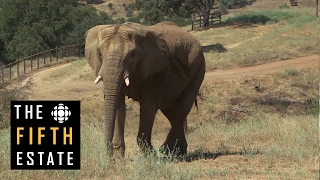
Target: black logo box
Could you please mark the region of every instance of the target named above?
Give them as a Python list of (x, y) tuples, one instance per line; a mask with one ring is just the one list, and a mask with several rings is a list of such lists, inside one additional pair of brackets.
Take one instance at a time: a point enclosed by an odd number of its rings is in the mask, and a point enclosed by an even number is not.
[[(11, 169), (80, 169), (80, 101), (11, 101)], [(68, 109), (72, 112), (67, 121), (60, 123), (54, 119), (51, 113), (54, 109), (54, 107), (59, 105), (61, 103), (69, 108)], [(66, 137), (66, 145), (63, 144), (63, 128), (66, 128), (66, 134), (70, 133), (70, 126), (72, 129), (72, 145), (69, 144), (70, 138)], [(27, 104), (30, 110), (30, 105), (32, 105), (33, 113), (32, 119), (25, 118), (25, 107)], [(45, 129), (40, 132), (46, 136), (41, 138), (41, 145), (38, 145), (38, 127), (45, 127)], [(24, 135), (20, 138), (20, 145), (17, 145), (17, 127), (21, 127), (25, 128), (19, 132)], [(31, 158), (35, 161), (33, 165), (27, 165), (30, 160), (27, 156), (27, 152), (34, 152), (34, 156)], [(60, 129), (56, 131), (56, 145), (53, 144), (53, 130), (50, 130), (51, 127), (57, 127)], [(31, 146), (29, 143), (29, 133), (30, 127), (32, 127), (33, 143)], [(43, 119), (37, 119), (36, 113), (37, 105), (43, 105), (38, 109), (42, 111), (39, 116)], [(49, 152), (52, 152), (54, 164), (51, 163), (47, 164)], [(22, 152), (23, 154), (19, 156), (23, 158), (18, 161), (24, 165), (17, 165), (17, 152)], [(71, 156), (73, 159), (69, 161), (73, 164), (68, 166), (68, 152), (73, 152)], [(19, 109), (19, 119), (17, 119), (17, 109), (14, 105), (22, 105)], [(42, 156), (42, 165), (40, 165), (40, 156), (37, 152), (45, 152)], [(65, 152), (62, 155), (62, 162), (59, 162), (60, 156), (56, 152)]]

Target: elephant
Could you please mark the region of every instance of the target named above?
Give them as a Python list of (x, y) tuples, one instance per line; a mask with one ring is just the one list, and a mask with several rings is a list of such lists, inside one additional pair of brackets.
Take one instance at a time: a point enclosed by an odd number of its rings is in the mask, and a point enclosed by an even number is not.
[(140, 108), (139, 130), (137, 137), (137, 143), (142, 151), (154, 150), (151, 141), (151, 134), (156, 113), (159, 109), (170, 122), (171, 128), (164, 143), (161, 147), (162, 153), (177, 152), (178, 156), (187, 154), (187, 142), (185, 137), (184, 128), (187, 116), (190, 111), (198, 93), (204, 78), (205, 72), (205, 60), (202, 47), (199, 41), (193, 36), (172, 22), (165, 21), (151, 26), (145, 26), (140, 24), (129, 22), (123, 24), (111, 25), (98, 25), (88, 30), (85, 34), (85, 56), (90, 67), (94, 70), (96, 78), (95, 83), (103, 82), (104, 111), (105, 112), (104, 121), (104, 140), (106, 144), (106, 150), (110, 156), (116, 149), (123, 158), (125, 153), (124, 130), (126, 113), (125, 108), (125, 96), (139, 102)]

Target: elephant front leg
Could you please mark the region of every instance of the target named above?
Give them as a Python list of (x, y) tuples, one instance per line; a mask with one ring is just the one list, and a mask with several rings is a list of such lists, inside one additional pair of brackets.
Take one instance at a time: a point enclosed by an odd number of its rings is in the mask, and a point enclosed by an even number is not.
[(123, 94), (119, 94), (119, 99), (117, 111), (114, 134), (113, 146), (113, 150), (114, 148), (115, 152), (119, 152), (122, 157), (124, 157), (125, 151), (124, 133), (125, 119), (126, 114), (125, 105), (125, 97)]
[(151, 137), (152, 129), (154, 122), (155, 115), (157, 110), (156, 107), (156, 105), (151, 103), (149, 103), (153, 101), (143, 101), (145, 102), (140, 102), (140, 116), (139, 129), (138, 133), (137, 140), (138, 145), (142, 151), (146, 154), (155, 154), (155, 151), (151, 143)]

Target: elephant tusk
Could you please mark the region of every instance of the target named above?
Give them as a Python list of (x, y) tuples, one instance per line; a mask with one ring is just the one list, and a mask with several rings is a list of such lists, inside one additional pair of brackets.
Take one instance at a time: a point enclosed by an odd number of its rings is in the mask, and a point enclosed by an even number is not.
[(97, 84), (102, 80), (102, 77), (100, 76), (98, 76), (95, 81), (94, 83)]
[(128, 77), (126, 77), (125, 79), (125, 83), (128, 87), (130, 82)]

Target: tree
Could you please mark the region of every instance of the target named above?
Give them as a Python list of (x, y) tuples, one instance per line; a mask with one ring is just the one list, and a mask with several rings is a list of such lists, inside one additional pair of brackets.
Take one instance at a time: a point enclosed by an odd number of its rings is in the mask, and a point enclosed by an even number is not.
[(0, 11), (0, 34), (2, 34), (1, 38), (5, 45), (6, 57), (11, 61), (23, 56), (37, 52), (45, 49), (52, 48), (63, 43), (67, 36), (69, 31), (75, 26), (70, 22), (69, 15), (77, 6), (77, 2), (73, 0), (66, 0), (62, 1), (58, 0), (53, 0), (49, 1), (45, 0), (5, 0)]
[(0, 0), (0, 55), (0, 61), (7, 63), (23, 56), (25, 56), (44, 50), (67, 44), (82, 43), (84, 33), (90, 28), (99, 24), (113, 23), (112, 19), (105, 13), (98, 14), (95, 8), (90, 5), (79, 7), (77, 5), (77, 1), (71, 0), (49, 0)]
[(106, 24), (114, 24), (113, 20), (106, 12), (102, 11), (98, 14), (95, 8), (91, 6), (85, 6), (79, 10), (72, 12), (72, 21), (75, 25), (74, 29), (70, 32), (69, 33), (64, 43), (65, 45), (72, 44), (84, 44), (84, 39), (83, 37), (87, 30), (97, 25)]
[(139, 20), (143, 20), (143, 24), (155, 24), (164, 20), (165, 19), (165, 15), (168, 7), (166, 5), (166, 1), (164, 0), (145, 0), (143, 1), (137, 0), (135, 4), (135, 6), (137, 9), (141, 9), (141, 11), (138, 15)]
[(140, 0), (136, 0), (135, 5), (136, 9), (142, 9), (138, 16), (141, 19), (150, 23), (150, 24), (154, 24), (163, 20), (174, 17), (186, 17), (186, 16), (190, 17), (193, 13), (197, 13), (204, 16), (204, 24), (205, 26), (209, 25), (209, 17), (212, 9), (214, 8), (215, 0), (143, 0), (145, 1)]
[[(203, 22), (205, 27), (209, 25), (209, 20), (211, 11), (215, 8), (214, 7), (216, 1), (214, 0), (172, 0), (170, 1), (169, 2), (169, 6), (173, 9), (174, 13), (181, 16), (181, 15), (188, 16), (190, 17), (192, 13), (197, 13), (203, 16)], [(222, 0), (218, 1), (221, 2)]]

